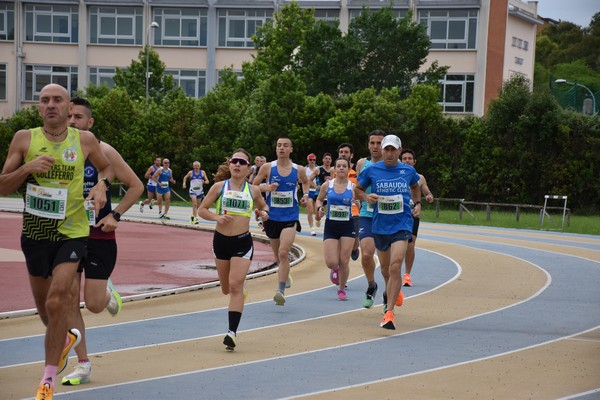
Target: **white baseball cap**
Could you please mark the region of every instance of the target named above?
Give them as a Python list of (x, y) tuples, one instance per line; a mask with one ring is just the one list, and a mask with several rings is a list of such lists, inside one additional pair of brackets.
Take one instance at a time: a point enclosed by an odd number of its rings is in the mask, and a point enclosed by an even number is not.
[(400, 138), (395, 135), (386, 135), (382, 141), (381, 145), (382, 149), (388, 146), (392, 146), (396, 149), (399, 149), (401, 146), (401, 142)]

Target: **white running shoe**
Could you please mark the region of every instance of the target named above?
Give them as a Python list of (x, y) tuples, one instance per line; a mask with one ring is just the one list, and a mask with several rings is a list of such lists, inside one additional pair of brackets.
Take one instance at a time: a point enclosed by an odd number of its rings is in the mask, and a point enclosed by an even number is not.
[(284, 305), (286, 300), (284, 294), (280, 291), (278, 290), (274, 296), (273, 299), (275, 302), (275, 304), (279, 306), (283, 306)]
[(122, 300), (119, 294), (114, 287), (110, 279), (108, 279), (107, 284), (107, 292), (110, 296), (110, 299), (106, 307), (107, 311), (115, 318), (120, 312), (122, 308)]
[(236, 333), (231, 331), (228, 331), (228, 332), (224, 338), (223, 343), (226, 347), (227, 352), (228, 351), (234, 351), (236, 344), (237, 340), (236, 339)]
[(312, 230), (310, 234), (312, 235), (310, 236), (316, 236), (316, 234), (317, 234), (315, 230)]
[(92, 368), (92, 364), (88, 361), (89, 362), (78, 363), (73, 372), (69, 374), (62, 378), (62, 385), (72, 386), (77, 385), (84, 383), (89, 383), (91, 380)]

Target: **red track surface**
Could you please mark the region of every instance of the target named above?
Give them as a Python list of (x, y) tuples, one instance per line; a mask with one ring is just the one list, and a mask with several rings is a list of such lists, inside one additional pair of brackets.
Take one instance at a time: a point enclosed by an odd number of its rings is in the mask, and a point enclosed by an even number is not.
[[(111, 279), (122, 296), (187, 286), (218, 280), (212, 252), (212, 232), (169, 226), (129, 222), (122, 221), (117, 231), (118, 255), (117, 265)], [(12, 311), (35, 308), (29, 286), (27, 269), (20, 250), (21, 214), (0, 212), (0, 312)], [(263, 268), (275, 262), (269, 245), (255, 240), (254, 244), (255, 248), (251, 271)]]

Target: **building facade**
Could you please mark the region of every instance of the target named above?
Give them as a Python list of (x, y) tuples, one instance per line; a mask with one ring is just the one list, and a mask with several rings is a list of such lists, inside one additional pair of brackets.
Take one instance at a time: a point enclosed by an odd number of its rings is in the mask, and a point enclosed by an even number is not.
[[(243, 61), (251, 61), (253, 52), (252, 34), (290, 0), (20, 0), (0, 1), (0, 118), (8, 118), (17, 110), (35, 103), (42, 86), (52, 82), (61, 84), (71, 91), (85, 87), (90, 83), (112, 85), (115, 67), (127, 67), (148, 42), (158, 53), (168, 72), (190, 97), (201, 97), (218, 83), (219, 71), (229, 67), (239, 70)], [(450, 67), (447, 75), (441, 83), (440, 102), (446, 113), (482, 115), (504, 81), (514, 74), (521, 74), (533, 80), (536, 28), (541, 23), (537, 18), (537, 2), (525, 2), (518, 0), (396, 0), (391, 2), (395, 15), (403, 17), (412, 9), (414, 21), (425, 25), (433, 45), (424, 70), (435, 60)], [(364, 6), (376, 9), (390, 5), (390, 1), (368, 0), (298, 0), (302, 8), (314, 8), (315, 17), (328, 21), (339, 20), (342, 31), (346, 31), (351, 20), (359, 14)]]

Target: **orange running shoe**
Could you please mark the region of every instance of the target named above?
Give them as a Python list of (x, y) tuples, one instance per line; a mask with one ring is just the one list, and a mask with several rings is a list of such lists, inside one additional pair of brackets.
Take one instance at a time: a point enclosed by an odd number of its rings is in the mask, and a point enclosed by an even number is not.
[(403, 286), (407, 286), (410, 287), (413, 285), (412, 280), (410, 274), (406, 273), (408, 274), (404, 274), (403, 279)]
[(52, 400), (53, 398), (53, 391), (49, 384), (43, 384), (38, 387), (37, 393), (35, 399), (36, 400)]
[(380, 327), (385, 328), (383, 329), (395, 330), (394, 318), (394, 314), (393, 311), (387, 311), (384, 315), (384, 316), (380, 324)]
[(395, 305), (398, 306), (398, 307), (403, 305), (404, 297), (404, 295), (402, 291), (400, 290), (397, 298), (395, 302)]

